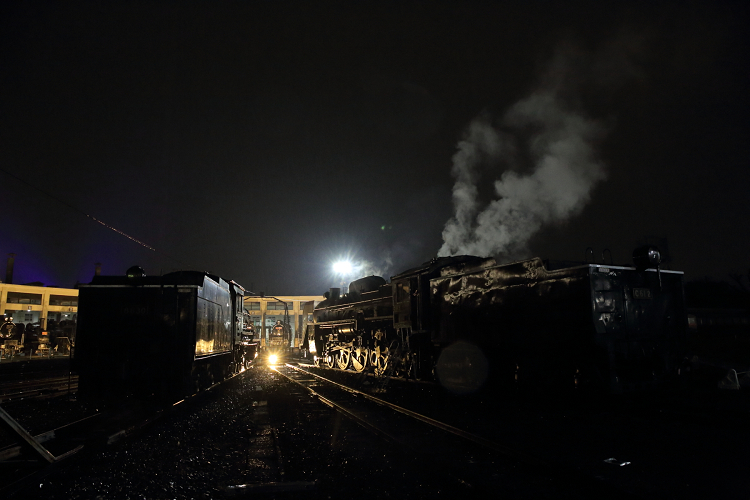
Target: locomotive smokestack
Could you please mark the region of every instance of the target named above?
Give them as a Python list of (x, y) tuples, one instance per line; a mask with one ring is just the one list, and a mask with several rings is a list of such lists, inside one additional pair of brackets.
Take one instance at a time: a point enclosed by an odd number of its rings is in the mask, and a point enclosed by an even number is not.
[(341, 289), (339, 288), (330, 288), (329, 293), (329, 298), (332, 299), (338, 299), (340, 296)]
[(8, 254), (8, 258), (6, 270), (6, 283), (11, 284), (13, 283), (13, 274), (15, 253)]
[(100, 276), (101, 274), (101, 263), (96, 263), (95, 266), (95, 276)]

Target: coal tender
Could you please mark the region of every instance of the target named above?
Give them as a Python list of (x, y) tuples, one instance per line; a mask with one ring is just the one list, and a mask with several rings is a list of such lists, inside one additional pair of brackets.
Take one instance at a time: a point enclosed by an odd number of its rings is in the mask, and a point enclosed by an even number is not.
[(123, 276), (95, 276), (91, 283), (80, 285), (77, 339), (74, 352), (74, 368), (79, 374), (79, 392), (80, 396), (101, 397), (117, 400), (131, 397), (160, 399), (174, 401), (204, 389), (238, 371), (256, 356), (258, 342), (248, 338), (248, 332), (243, 329), (243, 303), (244, 289), (238, 284), (204, 272), (184, 271), (157, 276), (146, 276), (141, 268), (133, 267)]
[(393, 277), (389, 285), (384, 282), (370, 290), (354, 292), (340, 297), (330, 296), (315, 309), (315, 323), (309, 335), (312, 351), (329, 366), (360, 371), (370, 366), (377, 374), (402, 375), (422, 379), (436, 379), (448, 389), (461, 394), (478, 390), (487, 380), (520, 388), (602, 388), (612, 392), (642, 389), (657, 384), (676, 372), (682, 358), (687, 324), (683, 292), (683, 272), (659, 270), (659, 252), (649, 246), (634, 252), (635, 267), (597, 264), (557, 265), (537, 258), (499, 265), (492, 259), (465, 256), (438, 258)]

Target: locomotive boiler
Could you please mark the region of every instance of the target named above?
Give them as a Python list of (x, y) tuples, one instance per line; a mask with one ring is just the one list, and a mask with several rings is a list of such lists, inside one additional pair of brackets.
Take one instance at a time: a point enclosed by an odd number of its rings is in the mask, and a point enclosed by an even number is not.
[(105, 396), (118, 399), (134, 396), (176, 400), (206, 388), (238, 371), (254, 359), (258, 344), (252, 337), (252, 331), (244, 329), (242, 300), (245, 290), (238, 284), (204, 272), (183, 271), (157, 276), (146, 276), (142, 269), (135, 267), (128, 270), (127, 276), (95, 276), (91, 283), (80, 285), (77, 341), (73, 357), (73, 368), (79, 375), (79, 395), (94, 397)]
[(348, 294), (339, 297), (335, 288), (314, 311), (314, 323), (308, 332), (309, 350), (326, 366), (361, 371), (370, 366), (378, 375), (395, 375), (436, 380), (455, 393), (475, 392), (487, 382), (533, 387), (598, 387), (617, 392), (652, 385), (675, 373), (681, 358), (686, 332), (686, 318), (683, 291), (683, 272), (660, 270), (658, 252), (654, 248), (636, 253), (636, 267), (596, 264), (560, 265), (537, 258), (500, 265), (494, 259), (465, 256), (438, 258), (392, 277), (390, 283), (376, 276), (354, 281)]

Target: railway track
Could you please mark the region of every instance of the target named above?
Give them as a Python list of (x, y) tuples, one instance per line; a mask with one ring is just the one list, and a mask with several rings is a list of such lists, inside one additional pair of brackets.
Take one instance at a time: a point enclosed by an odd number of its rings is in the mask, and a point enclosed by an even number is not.
[(54, 397), (66, 392), (74, 393), (77, 389), (78, 383), (78, 375), (70, 375), (70, 376), (6, 382), (0, 384), (0, 403), (22, 399), (33, 398), (45, 398)]
[[(128, 418), (101, 416), (80, 425), (84, 448), (61, 467), (51, 464), (16, 490), (35, 484), (50, 488), (48, 498), (64, 498), (94, 491), (106, 498), (125, 498), (133, 492), (148, 497), (198, 497), (229, 498), (253, 495), (304, 495), (313, 498), (434, 498), (477, 497), (500, 491), (508, 498), (707, 498), (703, 490), (674, 487), (683, 476), (673, 472), (685, 467), (685, 462), (676, 462), (666, 472), (645, 459), (651, 454), (658, 462), (668, 462), (666, 442), (654, 442), (653, 434), (666, 435), (670, 428), (678, 440), (690, 434), (693, 445), (709, 427), (698, 422), (683, 425), (659, 411), (580, 410), (577, 414), (544, 405), (501, 411), (512, 398), (494, 397), (502, 403), (480, 412), (477, 406), (461, 408), (466, 399), (442, 395), (438, 387), (392, 380), (384, 392), (377, 377), (299, 365), (291, 363), (270, 368), (261, 363), (222, 387), (203, 392), (157, 415), (133, 412)], [(69, 431), (66, 447), (54, 448), (54, 439), (44, 442), (57, 456), (82, 443)], [(628, 455), (622, 443), (636, 442), (647, 447), (642, 456)], [(616, 465), (604, 460), (614, 456), (620, 459)], [(710, 477), (704, 477), (703, 488), (711, 485)], [(68, 431), (55, 429), (57, 439)], [(691, 485), (700, 475), (693, 471)], [(631, 459), (634, 465), (618, 466)], [(55, 467), (67, 472), (55, 475)]]
[(516, 447), (508, 446), (389, 401), (377, 396), (329, 379), (298, 366), (287, 364), (275, 368), (279, 375), (369, 431), (417, 457), (418, 461), (426, 463), (470, 491), (488, 493), (500, 488), (507, 488), (509, 483), (517, 483), (518, 490), (527, 493), (538, 484), (539, 490), (535, 492), (543, 496), (554, 490), (581, 497), (596, 495), (608, 498), (634, 498), (634, 496), (575, 469), (558, 463), (554, 463)]
[[(63, 459), (67, 465), (75, 461), (75, 455), (85, 447), (88, 451), (106, 448), (126, 438), (136, 435), (160, 420), (171, 411), (169, 407), (136, 403), (118, 408), (95, 412), (77, 420), (67, 422), (54, 428), (31, 435), (7, 412), (0, 407), (1, 417), (19, 430), (14, 443), (0, 442), (0, 496), (16, 494), (58, 470)], [(0, 384), (0, 398), (15, 415), (34, 412), (34, 406), (28, 406), (38, 400), (59, 396), (70, 387), (72, 393), (77, 387), (77, 376), (8, 382)], [(200, 401), (208, 392), (233, 379), (235, 375), (181, 401), (175, 402), (172, 407), (182, 408), (200, 405)]]
[[(642, 498), (697, 498), (714, 496), (717, 490), (726, 498), (736, 498), (728, 493), (743, 492), (738, 498), (745, 498), (750, 491), (750, 483), (743, 471), (748, 463), (743, 443), (747, 442), (747, 418), (750, 413), (750, 397), (741, 391), (719, 391), (701, 386), (683, 385), (652, 392), (606, 397), (555, 397), (551, 394), (492, 390), (477, 398), (445, 398), (439, 388), (403, 383), (393, 379), (386, 393), (375, 390), (380, 384), (376, 378), (336, 371), (308, 367), (308, 371), (335, 379), (344, 385), (361, 390), (366, 396), (374, 395), (442, 421), (492, 443), (488, 450), (517, 460), (520, 465), (554, 471), (551, 475), (571, 482), (594, 483), (594, 488), (602, 488), (605, 497), (634, 496)], [(318, 388), (329, 399), (337, 400)], [(726, 478), (717, 482), (716, 477)]]
[[(271, 425), (263, 390), (255, 379), (264, 369), (250, 369), (170, 406), (146, 411), (139, 405), (118, 408), (60, 429), (38, 434), (35, 438), (46, 446), (54, 446), (55, 438), (61, 438), (58, 446), (84, 444), (80, 452), (63, 461), (50, 463), (29, 460), (28, 447), (17, 446), (0, 449), (0, 497), (23, 497), (30, 489), (45, 486), (45, 493), (54, 498), (63, 498), (72, 495), (87, 498), (86, 488), (101, 488), (105, 498), (129, 498), (134, 492), (149, 498), (162, 497), (167, 489), (174, 492), (174, 496), (184, 498), (204, 497), (206, 491), (214, 491), (210, 496), (226, 497), (297, 492), (314, 488), (314, 482), (284, 481), (283, 457), (277, 443), (276, 426)], [(152, 490), (155, 475), (166, 478), (172, 465), (167, 465), (173, 458), (180, 462), (178, 469), (186, 474), (187, 480), (172, 479), (166, 489)], [(214, 475), (224, 477), (223, 468), (232, 472), (236, 479), (207, 484), (210, 480), (201, 479)], [(124, 489), (120, 479), (123, 469), (134, 465), (137, 470), (127, 474), (128, 489)], [(93, 469), (104, 468), (111, 482), (104, 485)], [(247, 475), (248, 464), (255, 480), (251, 483), (237, 479)], [(89, 479), (92, 474), (98, 478), (89, 487)], [(165, 448), (175, 449), (173, 453), (162, 453)]]

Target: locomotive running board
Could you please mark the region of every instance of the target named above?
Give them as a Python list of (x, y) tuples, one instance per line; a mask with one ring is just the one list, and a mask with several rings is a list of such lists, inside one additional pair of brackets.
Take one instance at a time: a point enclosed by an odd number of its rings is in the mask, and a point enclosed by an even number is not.
[(0, 419), (13, 431), (21, 438), (22, 443), (24, 442), (32, 447), (43, 459), (49, 463), (54, 463), (64, 459), (80, 450), (84, 446), (82, 445), (57, 457), (52, 454), (44, 447), (7, 413), (4, 409), (0, 407)]

